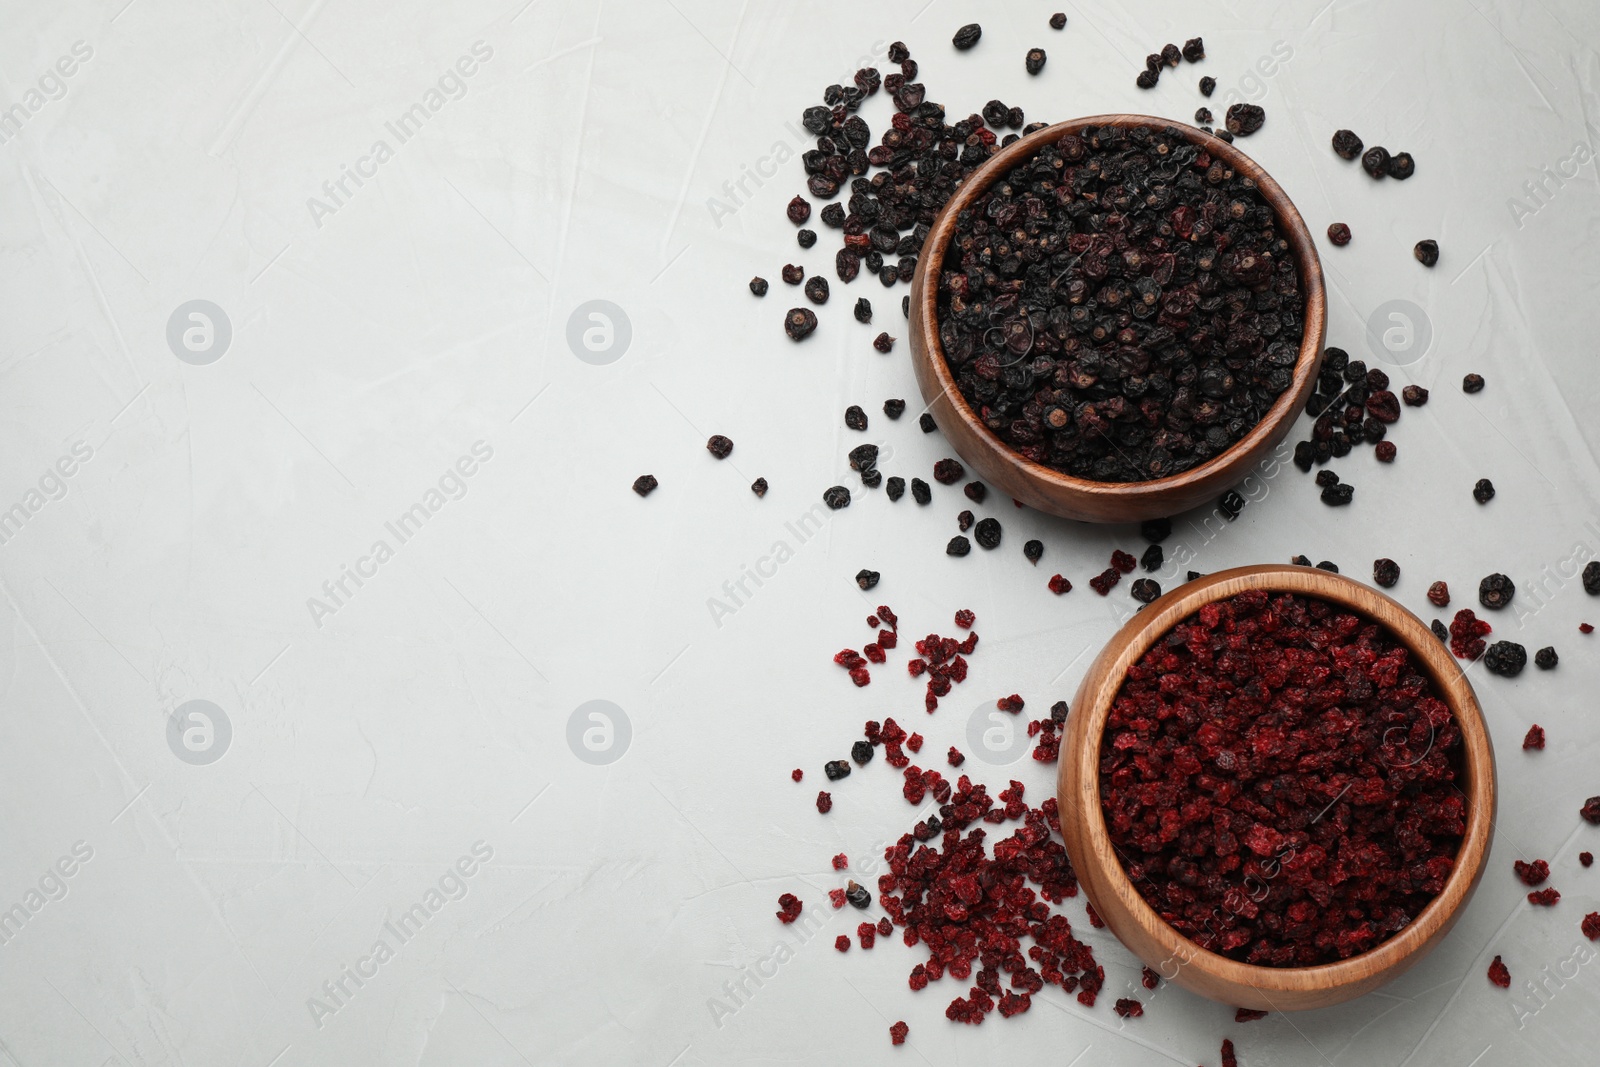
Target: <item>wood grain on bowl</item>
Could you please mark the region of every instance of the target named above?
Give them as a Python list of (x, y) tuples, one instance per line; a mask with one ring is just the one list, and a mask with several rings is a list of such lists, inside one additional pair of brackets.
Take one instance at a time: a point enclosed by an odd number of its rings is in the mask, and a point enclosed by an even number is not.
[[(1326, 292), (1315, 244), (1296, 208), (1276, 181), (1238, 148), (1189, 125), (1149, 116), (1114, 114), (1076, 119), (1046, 127), (997, 152), (969, 176), (937, 216), (922, 248), (910, 295), (910, 341), (915, 372), (922, 397), (958, 455), (992, 485), (1025, 504), (1058, 516), (1093, 522), (1129, 522), (1172, 515), (1214, 500), (1269, 458), (1291, 428), (1314, 387), (1326, 332)], [(1306, 304), (1303, 339), (1291, 383), (1256, 426), (1225, 452), (1182, 473), (1143, 482), (1101, 482), (1075, 477), (1023, 458), (982, 424), (959, 389), (942, 353), (937, 320), (938, 280), (958, 216), (1002, 176), (1051, 141), (1091, 126), (1171, 128), (1255, 182), (1292, 246)]]
[[(1182, 987), (1228, 1005), (1271, 1011), (1293, 1011), (1329, 1006), (1370, 992), (1407, 970), (1448, 934), (1483, 873), (1497, 804), (1492, 745), (1474, 694), (1457, 661), (1422, 621), (1386, 595), (1342, 576), (1311, 567), (1262, 565), (1225, 570), (1181, 585), (1144, 608), (1111, 639), (1088, 670), (1072, 704), (1061, 748), (1058, 799), (1063, 837), (1079, 881), (1106, 926), (1142, 961)], [(1162, 920), (1129, 880), (1110, 840), (1101, 806), (1099, 772), (1100, 744), (1109, 712), (1127, 671), (1163, 635), (1207, 603), (1254, 589), (1292, 593), (1335, 603), (1383, 625), (1408, 651), (1457, 720), (1461, 735), (1459, 786), (1466, 798), (1467, 825), (1453, 871), (1443, 889), (1410, 924), (1372, 950), (1339, 962), (1309, 967), (1252, 966), (1203, 949)]]

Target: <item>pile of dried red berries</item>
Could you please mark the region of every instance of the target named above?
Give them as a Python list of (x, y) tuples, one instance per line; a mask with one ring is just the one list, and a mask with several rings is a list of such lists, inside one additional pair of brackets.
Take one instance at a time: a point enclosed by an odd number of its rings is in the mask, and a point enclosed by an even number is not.
[(1111, 709), (1101, 748), (1101, 794), (1107, 825), (1134, 885), (1168, 923), (1205, 948), (1256, 965), (1305, 966), (1336, 961), (1369, 950), (1409, 923), (1444, 886), (1464, 831), (1465, 810), (1450, 758), (1460, 741), (1457, 724), (1405, 647), (1378, 624), (1321, 600), (1251, 591), (1207, 605), (1173, 629), (1133, 665)]
[(1304, 296), (1290, 245), (1255, 184), (1172, 129), (1092, 127), (1050, 143), (1007, 174), (960, 214), (940, 272), (938, 298), (941, 350), (962, 392), (986, 426), (1023, 456), (1069, 474), (1100, 481), (1146, 481), (1184, 471), (1223, 452), (1252, 429), (1291, 382), (1304, 326)]

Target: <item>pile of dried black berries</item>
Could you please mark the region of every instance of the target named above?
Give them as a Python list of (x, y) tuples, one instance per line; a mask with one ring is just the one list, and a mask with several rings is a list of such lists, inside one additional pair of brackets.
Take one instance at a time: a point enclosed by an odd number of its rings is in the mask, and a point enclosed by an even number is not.
[[(1400, 418), (1402, 402), (1390, 389), (1389, 375), (1379, 368), (1369, 369), (1363, 361), (1350, 359), (1344, 350), (1331, 346), (1324, 351), (1316, 386), (1306, 405), (1306, 413), (1314, 418), (1310, 438), (1296, 444), (1292, 460), (1303, 471), (1349, 454), (1353, 448), (1365, 442), (1377, 446), (1379, 461), (1393, 462), (1395, 447), (1385, 439), (1389, 426)], [(1427, 402), (1428, 390), (1408, 385), (1404, 391), (1405, 406), (1421, 406)], [(1323, 471), (1318, 475), (1324, 502), (1334, 505), (1349, 503), (1349, 494), (1330, 493)], [(1350, 487), (1338, 486), (1339, 491)]]
[(1184, 471), (1220, 454), (1252, 429), (1291, 382), (1303, 332), (1304, 296), (1291, 247), (1256, 184), (1172, 129), (1093, 127), (1051, 143), (1011, 171), (960, 214), (939, 278), (940, 346), (961, 390), (987, 427), (1024, 457), (1078, 477), (1110, 482), (1147, 481)]

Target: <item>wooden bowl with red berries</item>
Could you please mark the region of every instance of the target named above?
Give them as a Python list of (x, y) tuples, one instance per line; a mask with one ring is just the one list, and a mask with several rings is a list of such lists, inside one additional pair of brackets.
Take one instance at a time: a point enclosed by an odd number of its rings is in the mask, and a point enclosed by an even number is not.
[[(1484, 870), (1496, 808), (1496, 782), (1492, 746), (1473, 690), (1456, 659), (1425, 623), (1384, 594), (1338, 574), (1304, 566), (1264, 565), (1235, 568), (1189, 581), (1147, 605), (1112, 638), (1089, 669), (1071, 706), (1061, 747), (1058, 800), (1064, 843), (1088, 900), (1108, 928), (1140, 959), (1164, 978), (1205, 997), (1240, 1008), (1268, 1011), (1297, 1011), (1329, 1006), (1368, 993), (1405, 972), (1444, 938), (1462, 912)], [(1321, 714), (1335, 716), (1322, 734), (1304, 733), (1299, 738), (1320, 738), (1371, 769), (1350, 777), (1343, 790), (1304, 827), (1311, 831), (1326, 816), (1322, 839), (1337, 846), (1315, 857), (1323, 874), (1298, 882), (1307, 891), (1273, 893), (1273, 878), (1285, 878), (1297, 858), (1292, 850), (1265, 858), (1251, 838), (1265, 822), (1223, 847), (1213, 833), (1204, 849), (1174, 843), (1172, 858), (1162, 859), (1168, 828), (1164, 811), (1153, 830), (1148, 822), (1163, 807), (1146, 794), (1130, 805), (1134, 783), (1126, 750), (1159, 753), (1170, 782), (1190, 784), (1219, 803), (1198, 820), (1189, 793), (1171, 803), (1175, 818), (1205, 836), (1219, 807), (1227, 810), (1230, 828), (1237, 829), (1239, 804), (1223, 804), (1216, 767), (1234, 771), (1234, 750), (1247, 751), (1243, 725), (1255, 723), (1254, 712), (1240, 712), (1229, 722), (1243, 689), (1206, 706), (1198, 730), (1241, 727), (1229, 742), (1208, 741), (1225, 746), (1210, 762), (1194, 758), (1205, 751), (1184, 741), (1181, 720), (1166, 718), (1186, 699), (1169, 670), (1195, 631), (1173, 637), (1166, 661), (1154, 664), (1145, 657), (1179, 625), (1212, 605), (1199, 624), (1242, 640), (1274, 631), (1257, 627), (1296, 627), (1295, 606), (1278, 599), (1283, 593), (1332, 606), (1329, 619), (1345, 613), (1379, 626), (1378, 640), (1390, 639), (1388, 661), (1405, 660), (1392, 677), (1421, 695), (1409, 703), (1386, 696), (1367, 697), (1347, 691)], [(1432, 697), (1449, 709), (1457, 737), (1441, 743), (1429, 766), (1437, 776), (1430, 787), (1459, 809), (1463, 830), (1452, 858), (1433, 869), (1442, 886), (1415, 911), (1389, 912), (1395, 928), (1382, 927), (1382, 939), (1355, 954), (1308, 966), (1253, 964), (1209, 949), (1232, 939), (1236, 956), (1269, 939), (1269, 927), (1251, 919), (1248, 943), (1230, 936), (1251, 899), (1299, 918), (1314, 925), (1309, 903), (1284, 904), (1328, 890), (1336, 852), (1341, 864), (1361, 852), (1346, 845), (1369, 819), (1395, 818), (1394, 832), (1414, 833), (1417, 825), (1404, 822), (1424, 801), (1399, 808), (1359, 793), (1346, 800), (1347, 790), (1369, 788), (1381, 774), (1399, 791), (1414, 789), (1437, 736), (1431, 722), (1449, 725), (1423, 697)], [(1283, 780), (1252, 768), (1238, 774), (1233, 796), (1276, 799)], [(1360, 728), (1340, 729), (1336, 717), (1357, 700), (1382, 701), (1383, 719), (1367, 718)], [(1379, 744), (1371, 742), (1377, 723), (1408, 721), (1395, 708), (1433, 711), (1425, 739), (1417, 737), (1415, 725), (1384, 727)], [(1185, 902), (1173, 919), (1206, 932), (1193, 939), (1169, 924), (1146, 897)], [(1229, 888), (1217, 906), (1209, 899), (1196, 904), (1184, 888), (1201, 886), (1214, 876)], [(1152, 701), (1125, 687), (1131, 666), (1145, 662), (1135, 677), (1147, 686), (1159, 677), (1159, 699)], [(1331, 770), (1326, 779), (1309, 778), (1301, 812), (1321, 803), (1315, 788), (1330, 792), (1337, 779)], [(1347, 673), (1342, 684), (1336, 674), (1317, 684), (1302, 682), (1296, 701), (1328, 685), (1355, 685)], [(1106, 813), (1136, 811), (1142, 805), (1146, 817), (1117, 816), (1123, 833), (1113, 834)], [(1241, 613), (1255, 612), (1248, 626), (1230, 614), (1246, 593), (1252, 594)], [(1356, 922), (1336, 905), (1325, 912), (1328, 924)], [(1282, 709), (1285, 689), (1272, 689), (1271, 710)], [(1197, 914), (1212, 907), (1212, 922), (1198, 923)], [(1242, 856), (1241, 863), (1222, 871), (1227, 856)], [(1301, 855), (1309, 857), (1312, 845), (1296, 840)], [(1389, 675), (1373, 674), (1381, 685), (1396, 684)], [(1129, 722), (1131, 714), (1136, 731), (1108, 725)], [(1144, 891), (1127, 872), (1139, 869)], [(1314, 755), (1295, 753), (1298, 767)], [(1418, 881), (1401, 882), (1416, 894)], [(1383, 914), (1375, 902), (1365, 914)], [(1369, 939), (1377, 930), (1355, 928)], [(1346, 632), (1367, 633), (1346, 623)], [(1309, 951), (1313, 940), (1295, 943)], [(1163, 773), (1159, 761), (1149, 773)], [(1351, 881), (1351, 892), (1366, 892)], [(1439, 770), (1448, 767), (1454, 783)], [(1386, 661), (1378, 655), (1373, 670)]]
[[(1018, 501), (1051, 514), (1082, 521), (1124, 523), (1172, 515), (1214, 501), (1271, 458), (1304, 407), (1314, 387), (1326, 335), (1326, 296), (1324, 279), (1314, 241), (1297, 209), (1279, 184), (1239, 148), (1197, 128), (1152, 116), (1113, 114), (1076, 119), (1043, 128), (996, 152), (967, 178), (938, 214), (922, 247), (909, 298), (909, 334), (915, 375), (924, 402), (957, 454), (984, 479)], [(961, 391), (946, 359), (940, 336), (939, 285), (949, 247), (958, 230), (958, 218), (1012, 169), (1024, 163), (1044, 145), (1094, 126), (1174, 131), (1238, 175), (1251, 180), (1268, 207), (1296, 265), (1304, 306), (1303, 331), (1290, 382), (1256, 424), (1221, 452), (1179, 473), (1137, 481), (1098, 481), (1072, 475), (1024, 456), (987, 427)]]

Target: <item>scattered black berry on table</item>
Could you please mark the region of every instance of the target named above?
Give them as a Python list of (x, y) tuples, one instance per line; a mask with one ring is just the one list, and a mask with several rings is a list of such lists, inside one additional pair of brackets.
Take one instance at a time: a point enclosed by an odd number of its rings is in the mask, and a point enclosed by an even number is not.
[(1484, 478), (1477, 481), (1474, 486), (1472, 492), (1473, 497), (1480, 505), (1485, 504), (1495, 497), (1495, 489), (1490, 479)]
[(1147, 69), (1140, 72), (1136, 77), (1136, 85), (1142, 89), (1149, 89), (1155, 87), (1160, 77), (1156, 69)]
[(953, 37), (952, 42), (955, 48), (963, 51), (971, 49), (979, 42), (982, 34), (982, 27), (976, 23), (970, 23), (959, 28)]
[(1448, 644), (1450, 640), (1450, 636), (1449, 631), (1442, 621), (1436, 619), (1431, 621), (1430, 628), (1436, 637), (1443, 642)]
[(1065, 13), (1057, 12), (1050, 17), (1049, 24), (1053, 29), (1060, 30), (1066, 26), (1067, 22), (1067, 16)]
[(1397, 453), (1397, 449), (1394, 443), (1389, 441), (1382, 441), (1377, 444), (1374, 451), (1375, 457), (1379, 462), (1386, 463), (1392, 463), (1396, 457)]
[(1216, 86), (1215, 78), (1208, 76), (1200, 78), (1198, 85), (1199, 89), (1202, 95), (1209, 98), (1213, 93)]
[(868, 419), (862, 408), (858, 405), (852, 405), (846, 409), (844, 418), (848, 428), (858, 431), (865, 431), (868, 426)]
[(830, 781), (836, 781), (848, 776), (853, 772), (849, 762), (845, 760), (826, 761), (824, 768), (825, 774)]
[(987, 550), (992, 550), (1000, 545), (1002, 538), (1002, 528), (998, 520), (992, 517), (986, 517), (978, 522), (974, 533), (974, 537), (979, 546)]
[(1148, 604), (1158, 598), (1162, 591), (1158, 582), (1148, 578), (1139, 578), (1132, 583), (1130, 591), (1132, 597), (1140, 602)]
[(1535, 652), (1534, 661), (1537, 667), (1542, 670), (1549, 670), (1555, 668), (1560, 660), (1554, 646), (1547, 646)]
[(857, 446), (849, 451), (847, 458), (853, 470), (864, 471), (875, 468), (879, 452), (878, 446), (870, 443)]
[(931, 489), (929, 485), (919, 478), (913, 478), (911, 482), (911, 489), (914, 500), (920, 505), (928, 505), (931, 500)]
[(1242, 511), (1246, 501), (1236, 490), (1229, 490), (1222, 495), (1219, 501), (1218, 508), (1228, 521), (1234, 521)]
[(1426, 404), (1430, 394), (1426, 388), (1416, 385), (1408, 385), (1403, 388), (1401, 395), (1403, 402), (1408, 406), (1422, 406)]
[(1437, 264), (1439, 256), (1439, 248), (1437, 242), (1431, 239), (1423, 239), (1414, 246), (1414, 257), (1425, 266), (1431, 268)]
[(1203, 38), (1197, 37), (1186, 40), (1181, 51), (1183, 58), (1187, 61), (1193, 63), (1201, 61), (1205, 58), (1205, 51)]
[(1527, 663), (1527, 654), (1525, 648), (1519, 643), (1507, 641), (1499, 641), (1490, 645), (1483, 656), (1483, 662), (1487, 670), (1494, 674), (1506, 677), (1513, 677), (1521, 673)]
[(958, 529), (963, 533), (972, 527), (976, 520), (974, 513), (970, 510), (962, 510), (957, 517)]
[(873, 346), (879, 353), (887, 353), (891, 351), (894, 345), (896, 339), (886, 332), (882, 332), (873, 340)]
[(1390, 157), (1387, 164), (1388, 175), (1397, 180), (1405, 180), (1415, 173), (1415, 164), (1411, 155), (1406, 152), (1399, 152)]
[(1160, 544), (1150, 544), (1140, 558), (1140, 565), (1147, 571), (1154, 572), (1159, 570), (1164, 563), (1164, 551)]
[(964, 557), (970, 552), (970, 544), (967, 538), (961, 535), (956, 535), (949, 540), (946, 549), (946, 554), (951, 556)]
[(1485, 385), (1485, 380), (1481, 375), (1474, 373), (1470, 373), (1464, 376), (1462, 388), (1465, 393), (1474, 394), (1482, 391)]
[(1374, 561), (1373, 570), (1374, 580), (1380, 587), (1391, 588), (1396, 584), (1400, 575), (1400, 567), (1394, 560), (1387, 558), (1380, 558)]
[(866, 740), (858, 740), (852, 744), (851, 756), (857, 765), (863, 766), (871, 761), (875, 754), (875, 748), (871, 742)]
[(1044, 546), (1041, 540), (1035, 539), (1030, 539), (1023, 545), (1023, 553), (1025, 557), (1031, 564), (1036, 565), (1041, 558), (1044, 552)]
[(1336, 574), (1340, 573), (1337, 565), (1330, 561), (1325, 560), (1316, 564), (1317, 569), (1322, 569)]
[(799, 285), (805, 276), (804, 267), (794, 264), (787, 264), (781, 270), (781, 276), (784, 282), (791, 285)]
[(848, 507), (852, 501), (849, 489), (843, 486), (832, 486), (823, 493), (823, 502), (832, 510), (838, 510)]
[(1318, 472), (1315, 476), (1314, 480), (1316, 485), (1320, 488), (1326, 488), (1338, 484), (1338, 475), (1331, 469), (1325, 469)]
[(938, 461), (934, 464), (933, 472), (935, 480), (944, 485), (951, 485), (962, 479), (965, 473), (963, 465), (956, 459), (947, 457)]
[(658, 487), (658, 480), (652, 475), (645, 474), (635, 480), (632, 486), (634, 492), (643, 497), (647, 496)]
[(1348, 225), (1336, 222), (1329, 225), (1327, 235), (1331, 243), (1337, 246), (1347, 245), (1351, 239), (1351, 231)]
[(1389, 154), (1387, 150), (1380, 146), (1375, 146), (1364, 153), (1361, 161), (1363, 169), (1374, 179), (1381, 179), (1388, 174)]
[(1500, 610), (1507, 606), (1515, 596), (1515, 585), (1507, 575), (1500, 573), (1493, 573), (1482, 579), (1479, 586), (1479, 600), (1483, 606), (1492, 610)]
[(1584, 590), (1590, 595), (1600, 595), (1600, 561), (1590, 561), (1585, 566), (1581, 574), (1581, 579)]
[(806, 297), (814, 303), (820, 305), (825, 304), (829, 297), (829, 286), (826, 278), (819, 276), (813, 276), (805, 282), (804, 291)]
[(785, 332), (790, 339), (797, 342), (806, 338), (814, 331), (817, 325), (816, 315), (808, 308), (793, 308), (788, 311), (785, 320)]
[(768, 282), (763, 278), (755, 275), (749, 283), (749, 288), (752, 293), (758, 297), (764, 297), (769, 289)]
[(1212, 113), (1209, 108), (1202, 106), (1196, 110), (1194, 117), (1196, 123), (1208, 126), (1213, 123), (1214, 118)]
[(759, 497), (764, 497), (769, 487), (767, 480), (763, 477), (758, 477), (751, 485), (752, 492)]
[(903, 496), (906, 486), (904, 478), (897, 476), (887, 478), (885, 485), (885, 491), (891, 502), (896, 502)]
[(1025, 68), (1028, 74), (1033, 75), (1039, 74), (1045, 66), (1047, 57), (1045, 51), (1041, 48), (1032, 48), (1025, 55)]
[(796, 232), (797, 242), (802, 249), (808, 249), (814, 246), (817, 240), (817, 236), (815, 232), (808, 228), (803, 228)]
[(1140, 529), (1141, 535), (1147, 540), (1153, 543), (1163, 542), (1171, 534), (1172, 526), (1170, 518), (1156, 518), (1142, 521)]
[(904, 413), (906, 406), (906, 401), (902, 399), (889, 399), (884, 402), (883, 409), (885, 415), (892, 420), (896, 420)]
[(801, 225), (809, 219), (812, 209), (810, 203), (801, 196), (797, 195), (788, 203), (786, 212), (789, 220), (797, 226)]
[(1261, 129), (1265, 120), (1265, 110), (1259, 105), (1244, 103), (1238, 103), (1229, 107), (1226, 116), (1226, 128), (1228, 132), (1237, 136), (1249, 136)]
[(733, 442), (726, 436), (718, 434), (710, 436), (706, 445), (707, 450), (716, 458), (720, 460), (727, 457), (733, 449)]
[(872, 319), (872, 308), (870, 303), (865, 297), (858, 298), (854, 306), (853, 313), (856, 320), (863, 323), (870, 323)]
[(1348, 484), (1337, 484), (1323, 489), (1320, 496), (1323, 503), (1329, 506), (1341, 506), (1349, 504), (1353, 500), (1354, 487)]
[(930, 433), (935, 431), (937, 427), (931, 413), (924, 412), (919, 417), (919, 426), (924, 433)]
[(1174, 43), (1164, 45), (1159, 55), (1162, 63), (1169, 67), (1176, 67), (1182, 59), (1181, 49)]
[(861, 479), (864, 486), (868, 488), (875, 489), (882, 483), (882, 472), (874, 468), (869, 468), (861, 471)]
[(1332, 138), (1332, 148), (1342, 158), (1348, 160), (1354, 159), (1362, 153), (1364, 146), (1361, 138), (1352, 131), (1344, 128), (1335, 132)]

